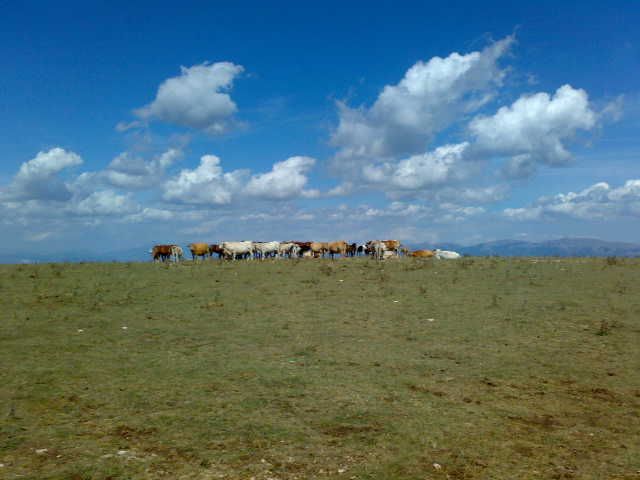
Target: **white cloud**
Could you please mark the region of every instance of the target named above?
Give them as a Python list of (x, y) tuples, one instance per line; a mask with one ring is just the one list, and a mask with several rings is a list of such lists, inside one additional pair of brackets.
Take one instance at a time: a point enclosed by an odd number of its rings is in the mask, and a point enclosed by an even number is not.
[[(154, 101), (134, 112), (143, 120), (157, 119), (166, 122), (203, 130), (211, 134), (219, 134), (228, 129), (231, 118), (238, 108), (228, 92), (232, 88), (234, 79), (243, 71), (243, 67), (229, 62), (219, 62), (214, 64), (205, 63), (187, 68), (182, 66), (180, 76), (170, 78), (164, 81), (159, 87)], [(132, 124), (122, 124), (121, 129), (127, 129)]]
[(497, 155), (512, 157), (504, 172), (513, 177), (532, 175), (538, 163), (553, 165), (565, 164), (572, 158), (565, 146), (565, 142), (573, 138), (579, 130), (590, 130), (596, 125), (597, 114), (590, 107), (587, 93), (581, 89), (575, 89), (569, 85), (564, 85), (557, 90), (553, 96), (546, 93), (537, 93), (533, 95), (523, 95), (510, 106), (501, 107), (492, 117), (481, 116), (474, 119), (468, 127), (475, 140), (473, 149), (481, 155)]
[(603, 109), (600, 113), (600, 117), (613, 122), (617, 122), (622, 118), (623, 114), (624, 96), (620, 95), (613, 100), (607, 103)]
[(218, 157), (213, 155), (203, 155), (199, 165), (196, 169), (182, 169), (177, 178), (167, 181), (164, 185), (164, 191), (163, 198), (168, 201), (193, 204), (205, 204), (222, 205), (231, 203), (233, 196), (240, 191), (248, 174), (247, 170), (240, 170), (224, 173)]
[(129, 195), (121, 195), (111, 190), (95, 192), (71, 206), (71, 211), (76, 214), (82, 216), (116, 216), (128, 214), (138, 211), (140, 207), (135, 203)]
[(65, 169), (79, 165), (83, 162), (80, 156), (75, 153), (56, 147), (45, 152), (41, 151), (32, 159), (22, 164), (10, 185), (1, 192), (1, 197), (6, 200), (42, 200), (65, 201), (71, 197), (71, 193), (67, 185), (57, 176)]
[(118, 122), (116, 125), (115, 130), (122, 133), (123, 132), (134, 129), (139, 128), (144, 126), (143, 122), (139, 120), (133, 120), (135, 121), (127, 122)]
[(154, 208), (145, 207), (140, 211), (136, 213), (129, 215), (124, 220), (131, 223), (137, 223), (147, 221), (166, 221), (174, 219), (176, 216), (174, 212), (172, 211)]
[(479, 108), (492, 98), (493, 89), (501, 84), (506, 72), (496, 64), (515, 40), (510, 36), (488, 46), (484, 50), (462, 55), (454, 53), (445, 58), (435, 57), (426, 62), (419, 61), (409, 69), (398, 84), (386, 86), (370, 108), (363, 107), (354, 109), (339, 102), (339, 124), (332, 136), (332, 144), (339, 148), (333, 165), (339, 169), (350, 168), (354, 162), (381, 159), (424, 151), (434, 135), (452, 123), (461, 115)]
[(455, 202), (488, 203), (499, 201), (504, 199), (508, 192), (508, 186), (500, 184), (483, 187), (463, 187), (459, 188), (449, 187), (438, 190), (433, 197), (438, 201), (444, 203)]
[(250, 180), (246, 186), (245, 191), (248, 195), (262, 198), (278, 200), (288, 199), (303, 196), (310, 198), (315, 198), (321, 195), (318, 190), (303, 190), (308, 181), (307, 174), (316, 162), (313, 158), (301, 156), (293, 156), (284, 161), (275, 163), (271, 171), (269, 172), (252, 176)]
[(171, 148), (149, 162), (128, 152), (125, 152), (119, 155), (113, 160), (105, 171), (101, 173), (107, 183), (120, 188), (127, 189), (143, 189), (155, 186), (161, 179), (166, 169), (183, 156), (182, 150)]
[(619, 217), (640, 217), (640, 180), (633, 179), (625, 182), (623, 186), (613, 188), (605, 182), (599, 182), (577, 193), (571, 192), (565, 194), (561, 193), (551, 197), (543, 197), (529, 207), (505, 209), (503, 213), (507, 218), (515, 220), (534, 220), (570, 217), (586, 220), (607, 220)]
[(340, 196), (344, 196), (350, 194), (353, 190), (354, 186), (352, 182), (344, 182), (332, 188), (328, 191), (326, 195), (330, 197)]
[(452, 144), (439, 147), (432, 152), (412, 156), (396, 163), (389, 162), (379, 165), (368, 165), (363, 168), (363, 177), (368, 182), (381, 185), (390, 190), (418, 190), (446, 184), (464, 178), (468, 171), (463, 164), (465, 153), (468, 147), (468, 142), (457, 144)]

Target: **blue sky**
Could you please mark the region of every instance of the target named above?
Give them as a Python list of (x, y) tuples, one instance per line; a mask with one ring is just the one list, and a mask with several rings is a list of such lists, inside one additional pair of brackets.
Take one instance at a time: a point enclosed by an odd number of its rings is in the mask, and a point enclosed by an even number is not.
[(640, 242), (640, 193), (639, 142), (640, 4), (633, 2), (537, 2), (524, 5), (508, 2), (459, 2), (445, 6), (423, 2), (329, 2), (305, 7), (296, 2), (145, 4), (29, 3), (0, 6), (0, 54), (4, 61), (0, 83), (0, 224), (5, 232), (0, 250), (40, 248), (54, 252), (89, 245), (95, 250), (112, 250), (156, 243), (245, 239), (344, 239), (356, 241), (391, 236), (409, 242), (476, 242), (504, 238), (549, 239), (568, 235)]

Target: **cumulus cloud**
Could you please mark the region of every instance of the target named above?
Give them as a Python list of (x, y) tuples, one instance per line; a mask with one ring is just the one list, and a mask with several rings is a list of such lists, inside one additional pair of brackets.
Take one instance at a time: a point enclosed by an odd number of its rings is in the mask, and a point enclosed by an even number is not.
[(492, 98), (493, 89), (502, 83), (505, 73), (498, 65), (498, 61), (514, 42), (513, 35), (487, 46), (484, 50), (462, 55), (455, 52), (445, 58), (435, 57), (426, 62), (419, 61), (409, 69), (399, 83), (385, 87), (371, 107), (350, 108), (345, 103), (339, 103), (339, 124), (332, 136), (331, 143), (339, 149), (333, 165), (340, 169), (347, 168), (359, 160), (381, 159), (423, 151), (436, 133), (447, 127), (461, 115), (479, 108)]
[(98, 191), (79, 201), (71, 207), (73, 213), (84, 216), (114, 216), (128, 214), (136, 211), (140, 208), (133, 199), (128, 195), (122, 195), (110, 190)]
[(196, 169), (185, 169), (175, 178), (164, 183), (164, 200), (182, 203), (227, 205), (236, 200), (246, 202), (251, 199), (288, 200), (299, 198), (315, 199), (327, 195), (319, 190), (305, 188), (309, 181), (308, 174), (317, 161), (313, 158), (304, 156), (294, 156), (280, 162), (276, 162), (268, 172), (251, 174), (249, 170), (239, 170), (224, 172), (219, 158), (213, 155), (205, 155)]
[(412, 156), (396, 163), (389, 162), (379, 165), (368, 165), (363, 168), (363, 175), (365, 180), (374, 184), (380, 184), (390, 190), (417, 190), (440, 185), (461, 179), (466, 175), (467, 171), (462, 164), (469, 143), (464, 142), (459, 144), (450, 144), (439, 147), (432, 152)]
[[(211, 134), (220, 134), (228, 129), (230, 120), (238, 109), (228, 92), (232, 88), (234, 79), (243, 71), (243, 67), (229, 62), (219, 62), (214, 64), (205, 63), (187, 68), (181, 66), (181, 74), (164, 81), (159, 87), (154, 101), (134, 112), (142, 120), (151, 120), (155, 119), (169, 123), (203, 130)], [(131, 128), (131, 124), (120, 124), (120, 130)]]
[(195, 169), (183, 169), (176, 178), (168, 181), (164, 184), (164, 191), (163, 198), (168, 201), (193, 204), (205, 204), (222, 205), (231, 203), (233, 195), (240, 191), (248, 174), (247, 170), (237, 170), (225, 173), (221, 167), (219, 157), (212, 155), (205, 155), (201, 157), (199, 166)]
[(561, 217), (571, 217), (586, 220), (605, 220), (617, 217), (640, 217), (640, 179), (627, 180), (621, 187), (613, 188), (606, 182), (599, 182), (579, 192), (561, 193), (551, 197), (543, 197), (529, 207), (519, 208), (509, 208), (504, 210), (503, 215), (510, 219), (523, 221), (530, 220), (551, 219)]
[(160, 181), (166, 169), (173, 164), (183, 156), (182, 150), (171, 148), (150, 161), (146, 161), (140, 157), (132, 155), (130, 152), (124, 152), (116, 157), (102, 174), (107, 183), (120, 188), (127, 189), (142, 189), (154, 186)]
[(10, 185), (1, 192), (1, 197), (5, 200), (41, 200), (64, 201), (69, 199), (72, 194), (67, 185), (58, 175), (65, 169), (83, 164), (81, 157), (73, 152), (57, 147), (46, 151), (41, 151), (32, 159), (22, 164)]
[(269, 172), (252, 176), (250, 180), (246, 186), (245, 191), (248, 195), (267, 199), (280, 200), (288, 199), (300, 196), (304, 196), (308, 198), (315, 198), (321, 195), (318, 190), (303, 190), (308, 181), (307, 173), (314, 166), (315, 162), (313, 158), (301, 156), (294, 156), (284, 161), (275, 163), (271, 171)]
[(473, 119), (468, 128), (474, 139), (474, 149), (481, 155), (497, 155), (511, 157), (504, 171), (508, 176), (515, 177), (529, 176), (534, 172), (537, 164), (558, 165), (566, 164), (572, 157), (564, 143), (573, 138), (579, 130), (590, 130), (596, 125), (597, 115), (590, 107), (587, 93), (581, 89), (575, 89), (568, 84), (558, 88), (553, 96), (543, 92), (532, 95), (523, 95), (510, 106), (501, 107), (492, 117), (480, 116)]

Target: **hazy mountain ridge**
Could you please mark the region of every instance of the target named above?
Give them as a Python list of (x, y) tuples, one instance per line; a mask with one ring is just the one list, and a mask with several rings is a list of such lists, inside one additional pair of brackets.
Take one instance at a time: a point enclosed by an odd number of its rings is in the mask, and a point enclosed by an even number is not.
[[(438, 248), (457, 251), (463, 254), (474, 256), (542, 256), (575, 257), (605, 257), (610, 256), (633, 257), (640, 257), (640, 244), (621, 242), (614, 242), (584, 238), (565, 238), (540, 242), (530, 242), (519, 240), (501, 240), (481, 243), (469, 246), (464, 246), (454, 243), (439, 243), (435, 244), (419, 243), (409, 243), (405, 244), (411, 249), (433, 249)], [(0, 263), (36, 263), (59, 262), (100, 262), (123, 261), (150, 261), (149, 246), (107, 252), (74, 251), (42, 254), (33, 251), (25, 252), (0, 252)]]
[(419, 248), (438, 248), (454, 250), (464, 254), (475, 256), (547, 256), (570, 257), (605, 257), (610, 256), (633, 257), (640, 256), (640, 244), (621, 242), (614, 242), (584, 238), (566, 238), (539, 242), (531, 242), (519, 240), (501, 240), (476, 244), (469, 246), (462, 246), (458, 244), (446, 243), (432, 245), (420, 244)]

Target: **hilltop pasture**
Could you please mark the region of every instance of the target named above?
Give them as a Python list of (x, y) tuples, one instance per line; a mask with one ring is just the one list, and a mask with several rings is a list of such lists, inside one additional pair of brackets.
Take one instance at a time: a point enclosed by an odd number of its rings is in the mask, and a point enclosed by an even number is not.
[(640, 265), (639, 259), (465, 258), (455, 261), (399, 259), (382, 262), (359, 259), (229, 262), (52, 264), (0, 265), (0, 478), (65, 479), (482, 479), (637, 479), (640, 466)]

